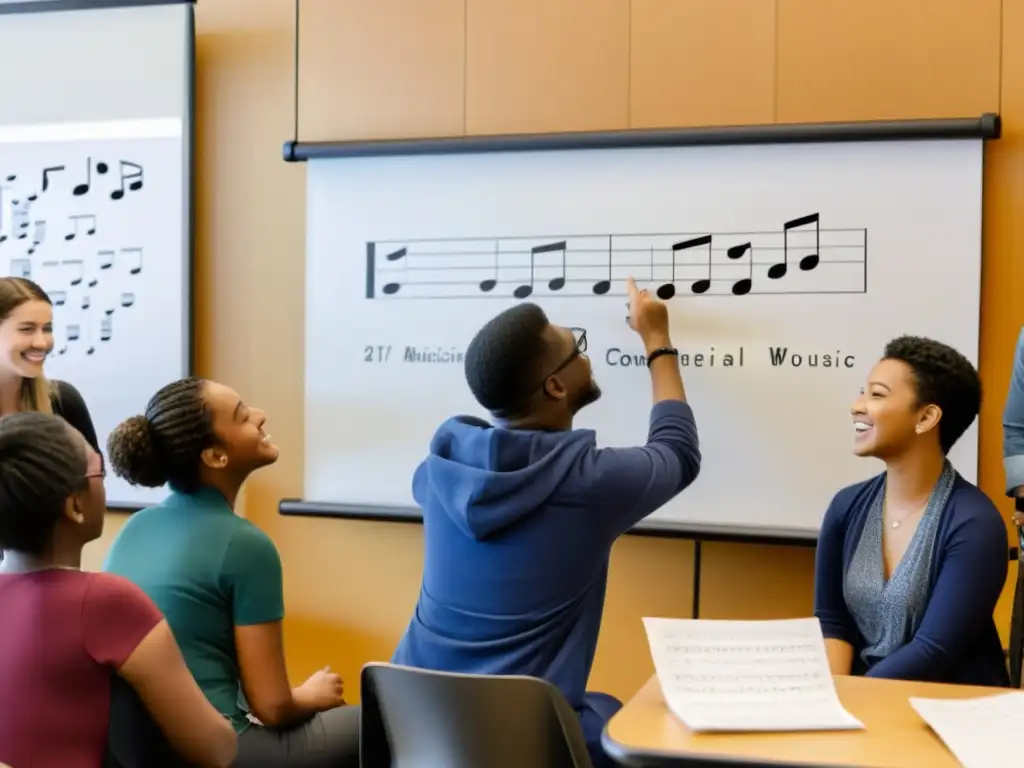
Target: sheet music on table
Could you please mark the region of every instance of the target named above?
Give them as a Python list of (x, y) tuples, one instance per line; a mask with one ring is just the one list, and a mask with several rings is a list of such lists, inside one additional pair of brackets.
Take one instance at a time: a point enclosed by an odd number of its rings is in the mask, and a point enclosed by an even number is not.
[(964, 768), (988, 768), (992, 766), (1017, 764), (1020, 753), (1020, 728), (1024, 720), (1024, 692), (1014, 692), (964, 699), (946, 699), (910, 698), (910, 704), (943, 742)]
[(665, 300), (680, 296), (744, 296), (752, 294), (854, 294), (867, 292), (867, 229), (821, 227), (821, 214), (814, 212), (783, 222), (778, 230), (762, 231), (585, 234), (377, 240), (366, 243), (366, 299), (445, 299), (466, 298), (593, 297), (624, 294), (625, 279), (631, 276)]
[(692, 732), (723, 732), (853, 730), (865, 727), (841, 705), (828, 664), (823, 636), (817, 618), (765, 621), (738, 621), (643, 618), (658, 680), (668, 707)]

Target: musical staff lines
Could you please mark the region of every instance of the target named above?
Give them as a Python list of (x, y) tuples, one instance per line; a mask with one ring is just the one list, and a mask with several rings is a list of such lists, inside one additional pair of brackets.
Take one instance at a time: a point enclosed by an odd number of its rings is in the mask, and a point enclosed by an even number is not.
[(33, 279), (48, 292), (54, 304), (58, 354), (64, 355), (79, 349), (86, 355), (95, 355), (101, 344), (112, 341), (116, 332), (115, 315), (135, 305), (137, 287), (132, 283), (143, 270), (144, 248), (135, 242), (117, 243), (118, 233), (124, 229), (117, 218), (133, 215), (134, 208), (124, 206), (144, 189), (145, 168), (139, 163), (124, 159), (109, 160), (82, 153), (76, 162), (73, 157), (60, 158), (61, 162), (41, 162), (34, 172), (0, 174), (0, 267), (6, 263), (9, 275)]
[(784, 221), (777, 231), (632, 234), (609, 234), (379, 240), (366, 243), (366, 299), (418, 299), (566, 297), (577, 298), (624, 295), (624, 280), (631, 276), (665, 300), (685, 297), (808, 294), (863, 294), (867, 292), (867, 228), (822, 227), (820, 213), (812, 213)]

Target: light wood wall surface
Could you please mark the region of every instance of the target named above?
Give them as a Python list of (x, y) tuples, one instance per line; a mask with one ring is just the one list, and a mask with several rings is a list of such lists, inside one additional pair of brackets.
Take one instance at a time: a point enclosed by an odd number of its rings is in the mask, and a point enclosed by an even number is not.
[[(1002, 493), (1000, 412), (1009, 377), (1014, 339), (1024, 321), (1024, 302), (1013, 288), (1024, 281), (1024, 0), (527, 0), (301, 0), (299, 138), (306, 141), (673, 126), (966, 116), (1001, 111), (1005, 137), (990, 144), (986, 159), (981, 370), (987, 393), (981, 418), (981, 486), (1010, 514)], [(297, 681), (328, 662), (345, 675), (350, 699), (358, 698), (358, 670), (365, 661), (389, 658), (415, 604), (422, 562), (422, 530), (414, 525), (282, 517), (275, 511), (278, 498), (303, 495), (304, 166), (281, 161), (281, 145), (293, 132), (293, 4), (282, 0), (200, 0), (197, 6), (198, 58), (197, 344), (199, 373), (229, 383), (269, 413), (268, 425), (283, 453), (277, 465), (254, 476), (244, 496), (244, 512), (276, 540), (285, 563), (288, 666)], [(615, 546), (603, 626), (591, 686), (627, 698), (653, 672), (640, 617), (689, 615), (693, 546), (685, 541), (626, 537)], [(807, 549), (713, 543), (705, 547), (701, 614), (707, 617), (752, 618), (804, 616), (812, 609), (813, 552)], [(110, 533), (88, 552), (88, 564), (98, 564)], [(1008, 589), (996, 616), (1005, 632), (1009, 612)], [(110, 515), (111, 534), (120, 520)]]

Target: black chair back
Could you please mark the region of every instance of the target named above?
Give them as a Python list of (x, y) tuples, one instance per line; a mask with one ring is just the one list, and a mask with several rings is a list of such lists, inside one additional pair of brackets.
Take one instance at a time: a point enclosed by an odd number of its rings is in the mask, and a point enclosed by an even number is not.
[(111, 687), (111, 707), (107, 757), (103, 768), (190, 768), (190, 764), (178, 755), (156, 723), (132, 686), (119, 675), (113, 673)]
[(557, 688), (546, 681), (525, 676), (492, 676), (445, 673), (378, 663), (366, 665), (362, 671), (360, 750), (362, 768), (577, 768), (592, 768), (577, 715)]

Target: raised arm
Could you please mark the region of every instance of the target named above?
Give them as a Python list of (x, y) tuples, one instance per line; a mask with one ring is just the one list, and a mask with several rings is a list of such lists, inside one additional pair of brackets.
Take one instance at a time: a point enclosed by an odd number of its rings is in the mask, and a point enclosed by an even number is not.
[(968, 652), (982, 627), (989, 622), (1005, 583), (1008, 570), (1008, 544), (1005, 526), (999, 513), (986, 497), (971, 501), (976, 506), (953, 534), (918, 631), (910, 642), (871, 668), (867, 674), (874, 677), (927, 681), (939, 679)]
[(229, 721), (210, 704), (191, 675), (167, 623), (150, 599), (131, 582), (109, 574), (94, 574), (90, 583), (83, 608), (83, 638), (87, 652), (98, 662), (112, 666), (133, 688), (175, 750), (190, 763), (207, 768), (222, 768), (230, 765), (236, 756), (237, 736)]
[(841, 491), (832, 500), (822, 522), (816, 549), (814, 591), (814, 614), (819, 619), (824, 637), (830, 669), (833, 674), (847, 675), (851, 673), (855, 645), (858, 632), (854, 621), (848, 609), (844, 594), (844, 549), (849, 501)]
[(1005, 405), (1003, 423), (1004, 468), (1005, 472), (1007, 495), (1020, 497), (1024, 497), (1024, 328), (1018, 339), (1010, 386)]
[(254, 526), (237, 532), (226, 553), (222, 576), (232, 596), (234, 635), (243, 691), (253, 714), (266, 726), (279, 728), (298, 723), (316, 713), (341, 705), (343, 691), (340, 678), (325, 669), (313, 675), (303, 686), (293, 689), (288, 680), (283, 643), (282, 621), (284, 614), (282, 572), (279, 555), (271, 540)]
[(656, 510), (692, 483), (698, 477), (701, 461), (697, 429), (692, 409), (687, 403), (679, 365), (678, 353), (672, 345), (667, 306), (644, 290), (640, 291), (631, 277), (627, 283), (630, 310), (626, 320), (643, 342), (650, 372), (653, 402), (647, 442), (644, 447), (596, 449), (582, 468), (595, 505), (605, 511), (605, 521), (612, 537), (622, 533)]
[[(662, 506), (692, 483), (699, 474), (701, 459), (697, 429), (691, 406), (679, 400), (665, 400), (654, 404), (651, 410), (648, 437), (645, 446), (630, 448), (607, 448), (594, 450), (581, 467), (581, 472), (591, 480), (588, 484), (590, 503), (597, 509), (601, 510), (610, 535), (614, 537), (626, 531)], [(659, 363), (665, 363), (661, 367), (678, 365), (674, 356), (655, 360), (652, 369)]]

